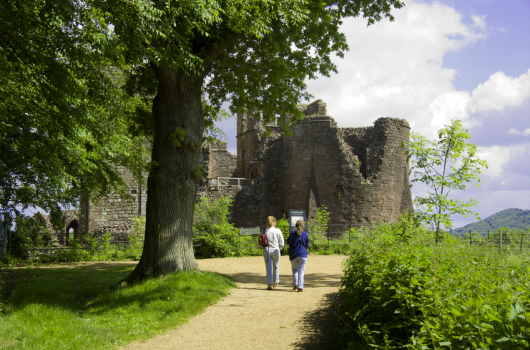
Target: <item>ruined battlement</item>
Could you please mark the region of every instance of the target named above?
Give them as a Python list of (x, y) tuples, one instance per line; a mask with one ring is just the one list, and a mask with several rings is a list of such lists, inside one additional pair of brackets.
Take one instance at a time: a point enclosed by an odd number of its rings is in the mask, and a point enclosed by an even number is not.
[(297, 106), (299, 110), (303, 112), (306, 116), (327, 116), (327, 113), (326, 104), (320, 99), (308, 104), (298, 104)]

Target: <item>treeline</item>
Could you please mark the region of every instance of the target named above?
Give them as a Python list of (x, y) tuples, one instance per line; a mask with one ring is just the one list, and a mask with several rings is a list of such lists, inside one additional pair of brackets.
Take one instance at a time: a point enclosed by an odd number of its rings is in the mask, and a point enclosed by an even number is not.
[(465, 226), (461, 228), (455, 229), (454, 228), (453, 233), (458, 234), (467, 233), (470, 231), (483, 232), (494, 231), (501, 228), (508, 228), (522, 230), (526, 230), (530, 229), (530, 210), (512, 209), (504, 210), (492, 215), (485, 219)]

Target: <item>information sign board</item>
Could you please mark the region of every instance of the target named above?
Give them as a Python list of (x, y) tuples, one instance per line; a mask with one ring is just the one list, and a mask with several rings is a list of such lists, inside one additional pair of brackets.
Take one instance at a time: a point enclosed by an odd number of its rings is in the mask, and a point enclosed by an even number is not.
[(296, 222), (301, 219), (304, 223), (304, 227), (305, 227), (306, 219), (305, 210), (300, 210), (290, 209), (289, 212), (289, 232), (296, 230)]
[(241, 228), (240, 230), (240, 234), (243, 235), (259, 235), (260, 233), (260, 228), (258, 227), (250, 227), (248, 228)]

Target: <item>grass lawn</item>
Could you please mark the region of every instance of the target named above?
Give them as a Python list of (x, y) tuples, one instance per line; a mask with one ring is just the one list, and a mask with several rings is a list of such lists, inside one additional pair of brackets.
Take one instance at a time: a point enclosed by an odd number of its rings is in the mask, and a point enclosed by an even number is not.
[(229, 277), (208, 272), (198, 273), (182, 273), (170, 275), (160, 279), (153, 279), (141, 284), (118, 288), (117, 284), (133, 270), (133, 264), (99, 263), (33, 268), (0, 269), (0, 349), (112, 349), (135, 340), (148, 338), (184, 323), (191, 317), (200, 313), (208, 306), (214, 304), (223, 297), (235, 286), (235, 282)]

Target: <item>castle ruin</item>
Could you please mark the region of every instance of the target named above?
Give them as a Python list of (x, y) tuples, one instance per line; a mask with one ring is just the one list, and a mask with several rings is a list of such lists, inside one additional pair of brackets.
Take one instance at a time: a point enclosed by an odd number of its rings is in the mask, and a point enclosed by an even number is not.
[[(223, 141), (202, 148), (203, 177), (198, 186), (197, 198), (206, 197), (213, 199), (227, 196), (233, 198), (231, 222), (237, 227), (262, 226), (270, 214), (280, 218), (288, 213), (289, 209), (304, 209), (310, 221), (316, 214), (318, 208), (324, 204), (330, 214), (330, 224), (359, 225), (396, 221), (401, 213), (413, 208), (409, 184), (408, 165), (405, 149), (401, 145), (409, 139), (409, 125), (404, 119), (382, 118), (375, 121), (374, 126), (355, 128), (339, 128), (333, 118), (327, 115), (326, 106), (320, 99), (310, 104), (298, 105), (306, 117), (292, 130), (292, 137), (284, 135), (280, 127), (274, 124), (264, 125), (250, 113), (240, 113), (237, 117), (237, 157), (229, 153)], [(134, 217), (145, 215), (146, 189), (138, 185), (125, 170), (124, 175), (130, 189), (130, 199), (123, 199), (116, 195), (97, 204), (81, 201), (79, 228), (86, 232), (105, 229), (116, 230), (124, 233), (131, 229)]]

